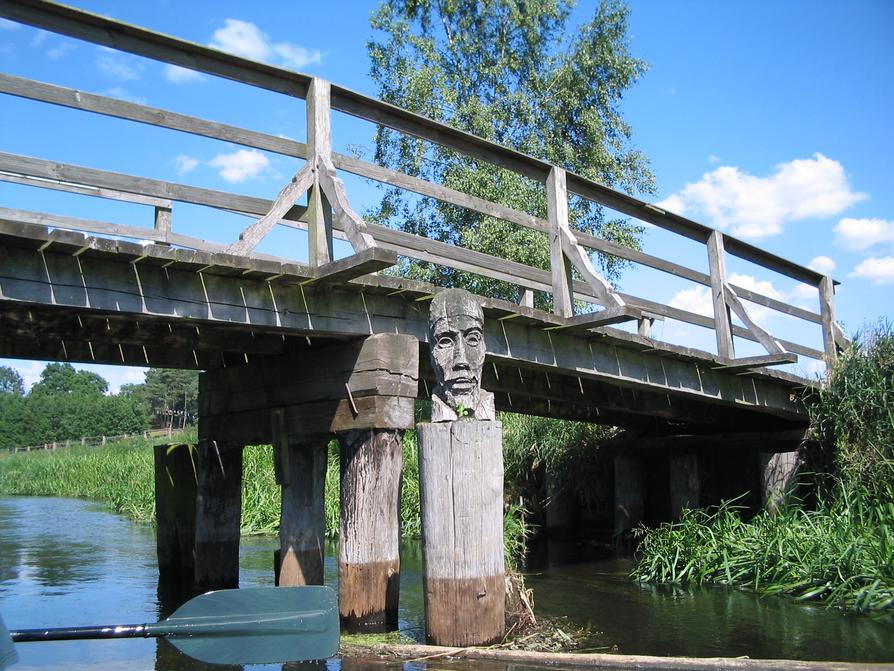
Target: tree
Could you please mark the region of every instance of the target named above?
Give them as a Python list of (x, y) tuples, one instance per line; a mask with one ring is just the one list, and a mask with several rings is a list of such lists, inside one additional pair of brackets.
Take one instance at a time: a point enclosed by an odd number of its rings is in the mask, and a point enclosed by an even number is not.
[(24, 395), (24, 380), (17, 371), (10, 367), (4, 366), (0, 366), (0, 394), (11, 394), (19, 396)]
[[(570, 0), (392, 0), (384, 2), (370, 20), (379, 35), (368, 42), (372, 76), (384, 100), (542, 159), (599, 182), (631, 192), (652, 193), (654, 183), (645, 156), (629, 147), (631, 130), (617, 109), (623, 94), (645, 70), (645, 64), (627, 52), (627, 8), (616, 0), (602, 0), (590, 21), (574, 30), (566, 26), (573, 4)], [(427, 198), (409, 197), (397, 188), (389, 188), (369, 218), (407, 231), (540, 267), (549, 268), (549, 246), (545, 235)], [(376, 159), (380, 164), (543, 217), (546, 213), (545, 187), (524, 177), (383, 127), (376, 134)], [(637, 249), (643, 229), (626, 221), (608, 218), (600, 206), (574, 197), (569, 212), (573, 227)], [(517, 300), (519, 288), (449, 269), (413, 262), (402, 267), (408, 275), (443, 285), (465, 287), (477, 293)], [(609, 279), (617, 281), (624, 262), (616, 257), (598, 257), (598, 264)]]
[[(155, 417), (155, 426), (178, 427), (182, 428), (198, 415), (198, 372), (189, 370), (161, 369), (151, 369), (146, 372), (142, 393), (148, 406)], [(129, 393), (137, 394), (136, 390), (129, 390)]]
[(41, 373), (40, 380), (31, 389), (30, 396), (63, 395), (104, 395), (108, 390), (108, 382), (98, 374), (82, 370), (75, 370), (70, 363), (48, 363)]

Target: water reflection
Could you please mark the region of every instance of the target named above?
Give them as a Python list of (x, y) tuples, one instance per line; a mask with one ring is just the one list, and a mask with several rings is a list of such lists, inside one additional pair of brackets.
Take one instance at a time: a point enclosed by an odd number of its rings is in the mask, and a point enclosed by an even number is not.
[[(552, 568), (528, 576), (529, 586), (535, 587), (537, 610), (542, 615), (566, 615), (575, 625), (591, 627), (593, 634), (587, 645), (596, 650), (617, 646), (622, 653), (635, 654), (821, 659), (860, 661), (894, 661), (894, 624), (838, 615), (821, 608), (794, 605), (783, 600), (721, 589), (688, 590), (634, 585), (626, 578), (632, 563), (624, 560), (608, 560)], [(0, 608), (9, 628), (152, 622), (168, 616), (184, 597), (159, 591), (153, 529), (130, 523), (89, 502), (47, 498), (0, 498)], [(189, 659), (165, 641), (140, 639), (19, 644), (20, 662), (14, 669), (34, 671), (50, 669), (154, 669), (158, 671), (206, 671), (230, 667), (212, 667)], [(376, 659), (336, 659), (325, 662), (251, 666), (247, 668), (299, 671), (369, 671), (383, 667), (397, 671), (423, 671), (450, 667), (454, 671), (518, 671), (527, 667), (483, 662), (450, 663), (440, 660), (407, 663)], [(424, 637), (420, 544), (403, 546), (399, 624), (403, 632), (419, 642)], [(241, 586), (273, 585), (272, 554), (278, 540), (272, 537), (243, 538), (240, 560)], [(326, 584), (337, 586), (336, 547), (329, 545), (325, 567)]]

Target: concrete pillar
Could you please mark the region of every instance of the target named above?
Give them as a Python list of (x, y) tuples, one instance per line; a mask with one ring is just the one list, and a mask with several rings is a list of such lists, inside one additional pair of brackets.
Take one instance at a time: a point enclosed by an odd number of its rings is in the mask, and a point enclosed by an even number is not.
[(699, 504), (700, 493), (697, 455), (693, 453), (673, 452), (669, 454), (669, 480), (671, 515), (674, 521), (681, 519), (683, 509), (692, 508), (697, 508)]
[(642, 522), (644, 514), (644, 485), (641, 461), (639, 455), (627, 454), (616, 455), (614, 461), (615, 495), (614, 535), (616, 539), (622, 537)]
[(800, 463), (798, 452), (760, 453), (761, 485), (761, 501), (764, 508), (771, 515), (775, 515), (786, 503), (796, 484), (796, 474)]

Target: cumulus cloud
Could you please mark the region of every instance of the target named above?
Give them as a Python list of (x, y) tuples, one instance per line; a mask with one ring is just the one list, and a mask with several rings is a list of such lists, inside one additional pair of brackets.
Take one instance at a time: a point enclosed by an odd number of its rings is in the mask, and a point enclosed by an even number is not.
[(858, 264), (848, 276), (870, 280), (874, 284), (881, 285), (894, 283), (894, 256), (888, 256), (879, 258), (871, 257)]
[(809, 268), (825, 275), (829, 275), (836, 269), (836, 264), (834, 260), (827, 256), (822, 256), (822, 255), (813, 258), (808, 264), (808, 268)]
[(723, 166), (703, 175), (699, 182), (690, 183), (658, 204), (662, 208), (678, 213), (707, 217), (716, 228), (731, 228), (733, 235), (754, 239), (760, 239), (779, 234), (787, 223), (813, 217), (826, 217), (838, 214), (851, 205), (866, 198), (866, 194), (852, 191), (840, 162), (816, 153), (812, 158), (795, 160), (778, 165), (774, 173), (763, 178), (747, 174), (735, 167)]
[[(713, 318), (713, 302), (710, 288), (706, 286), (697, 286), (678, 291), (668, 303), (673, 307)], [(728, 276), (728, 283), (784, 302), (789, 298), (786, 293), (776, 288), (771, 281), (759, 280), (752, 276), (738, 273), (733, 273)], [(755, 321), (766, 328), (766, 324), (776, 312), (768, 308), (743, 301), (748, 314)]]
[(178, 155), (175, 160), (176, 170), (178, 175), (184, 175), (194, 170), (199, 164), (199, 159), (185, 155)]
[(194, 70), (170, 64), (166, 64), (163, 69), (163, 75), (167, 81), (177, 84), (189, 83), (204, 80), (202, 74)]
[(209, 165), (219, 170), (220, 177), (229, 182), (238, 183), (257, 176), (262, 171), (269, 166), (269, 161), (265, 155), (255, 150), (242, 149), (230, 154), (219, 154), (209, 161)]
[(836, 242), (851, 251), (862, 251), (878, 245), (894, 247), (894, 221), (887, 221), (879, 218), (863, 219), (844, 218), (835, 226)]
[(130, 102), (137, 104), (145, 105), (148, 101), (144, 98), (136, 95), (122, 87), (113, 87), (104, 91), (103, 94), (107, 96)]
[(223, 51), (254, 60), (267, 62), (294, 69), (300, 69), (308, 65), (321, 63), (322, 55), (319, 50), (311, 50), (299, 45), (286, 42), (273, 42), (269, 36), (252, 23), (236, 19), (227, 18), (223, 27), (215, 31), (210, 46)]
[(135, 81), (141, 78), (144, 65), (132, 57), (126, 55), (105, 47), (99, 47), (96, 59), (96, 64), (98, 68), (103, 74), (112, 79), (122, 82)]
[(70, 42), (61, 42), (46, 51), (45, 55), (51, 60), (57, 61), (62, 59), (69, 53), (76, 50), (76, 46)]

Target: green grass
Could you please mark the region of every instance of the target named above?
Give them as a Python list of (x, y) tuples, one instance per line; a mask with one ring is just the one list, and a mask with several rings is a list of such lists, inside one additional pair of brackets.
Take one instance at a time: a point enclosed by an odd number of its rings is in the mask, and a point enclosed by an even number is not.
[(741, 587), (768, 594), (784, 594), (801, 601), (819, 601), (847, 610), (872, 614), (894, 614), (894, 330), (885, 322), (857, 338), (832, 369), (828, 382), (811, 400), (812, 430), (820, 444), (807, 455), (812, 466), (825, 468), (823, 477), (811, 477), (815, 490), (811, 507), (795, 502), (774, 516), (764, 512), (744, 523), (733, 501), (711, 511), (686, 511), (678, 524), (666, 524), (654, 530), (640, 529), (639, 561), (633, 576), (640, 581), (691, 584), (713, 583)]
[[(74, 447), (52, 451), (34, 451), (0, 455), (0, 494), (55, 496), (83, 498), (107, 503), (116, 512), (142, 523), (154, 523), (154, 463), (152, 447), (158, 440), (135, 439), (100, 447)], [(275, 480), (272, 450), (269, 445), (245, 447), (243, 454), (243, 483), (241, 529), (245, 535), (274, 533), (278, 531), (281, 500), (280, 489)], [(406, 431), (403, 447), (403, 480), (401, 490), (401, 531), (405, 538), (421, 537), (419, 482), (415, 431)], [(339, 470), (338, 443), (329, 443), (325, 493), (326, 536), (337, 538), (339, 529)], [(520, 559), (525, 531), (520, 509), (511, 505), (504, 518), (506, 557), (511, 564)], [(173, 438), (173, 442), (195, 442), (195, 434), (186, 433)]]

